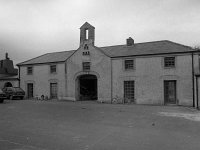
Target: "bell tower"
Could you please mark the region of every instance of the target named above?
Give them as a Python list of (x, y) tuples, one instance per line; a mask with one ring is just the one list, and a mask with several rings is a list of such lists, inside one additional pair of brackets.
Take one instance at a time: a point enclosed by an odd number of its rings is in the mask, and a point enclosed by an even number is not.
[(94, 45), (95, 37), (95, 27), (94, 27), (87, 22), (85, 22), (80, 28), (80, 46), (83, 46), (85, 44), (89, 44)]

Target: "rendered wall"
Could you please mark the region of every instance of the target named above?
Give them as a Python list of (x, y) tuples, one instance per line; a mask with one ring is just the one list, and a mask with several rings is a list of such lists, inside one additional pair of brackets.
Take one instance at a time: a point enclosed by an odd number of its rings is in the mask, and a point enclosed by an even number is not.
[[(144, 57), (138, 57), (134, 58), (135, 60), (135, 70), (131, 71), (124, 71), (124, 59), (112, 59), (113, 73), (113, 98), (118, 97), (123, 98), (124, 92), (123, 82), (127, 80), (135, 80), (135, 102), (139, 104), (164, 104), (164, 80), (176, 80), (177, 84), (177, 89), (176, 89), (178, 104), (181, 105), (185, 105), (192, 106), (193, 100), (193, 96), (192, 73), (192, 59), (191, 54), (187, 55), (174, 55), (176, 60), (176, 67), (169, 69), (164, 68), (163, 61), (164, 56)], [(197, 63), (194, 64), (197, 65)]]
[(50, 64), (38, 65), (33, 65), (33, 75), (27, 75), (27, 67), (29, 66), (21, 66), (20, 69), (20, 80), (21, 78), (20, 84), (21, 88), (25, 90), (26, 92), (26, 97), (27, 95), (27, 83), (33, 83), (34, 85), (34, 97), (43, 95), (46, 96), (50, 97), (50, 83), (57, 82), (58, 86), (58, 98), (61, 98), (65, 96), (65, 65), (64, 63), (55, 64), (57, 65), (57, 72), (53, 74), (50, 73)]
[(3, 80), (5, 81), (0, 81), (0, 89), (4, 88), (5, 83), (10, 82), (11, 83), (13, 87), (19, 87), (19, 81), (17, 80)]
[[(83, 55), (83, 52), (87, 51), (85, 50), (81, 47), (67, 60), (66, 65), (67, 66), (66, 71), (67, 71), (66, 78), (66, 87), (67, 95), (68, 99), (74, 100), (78, 100), (77, 92), (79, 87), (76, 84), (77, 77), (81, 75), (88, 74), (93, 74), (97, 76), (98, 84), (97, 86), (98, 90), (98, 100), (100, 101), (111, 102), (111, 61), (109, 57), (108, 57), (100, 50), (91, 45), (89, 45), (89, 49), (90, 55)], [(82, 68), (82, 62), (84, 62), (85, 61), (90, 61), (91, 63), (91, 68), (89, 72), (84, 72)]]

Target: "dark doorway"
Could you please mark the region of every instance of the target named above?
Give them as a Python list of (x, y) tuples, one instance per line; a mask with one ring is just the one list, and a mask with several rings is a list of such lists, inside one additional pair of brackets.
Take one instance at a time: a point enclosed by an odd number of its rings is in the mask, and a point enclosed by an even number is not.
[(33, 83), (27, 83), (27, 97), (29, 98), (33, 98)]
[(50, 98), (57, 98), (57, 83), (50, 83)]
[(165, 104), (175, 104), (177, 103), (176, 98), (176, 81), (174, 80), (167, 80), (165, 81), (164, 82), (164, 98)]
[(83, 75), (79, 77), (79, 89), (80, 87), (79, 91), (80, 89), (79, 99), (82, 100), (97, 100), (97, 77), (94, 75)]
[(4, 87), (12, 87), (12, 83), (8, 82), (7, 81), (4, 85)]

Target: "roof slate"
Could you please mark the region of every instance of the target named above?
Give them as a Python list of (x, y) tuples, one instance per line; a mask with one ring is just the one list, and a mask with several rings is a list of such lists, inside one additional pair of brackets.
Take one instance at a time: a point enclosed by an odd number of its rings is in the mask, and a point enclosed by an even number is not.
[(72, 53), (73, 55), (74, 50), (69, 51), (57, 52), (49, 53), (45, 54), (32, 59), (26, 61), (18, 64), (16, 65), (21, 65), (36, 64), (50, 63), (57, 62), (64, 62)]
[(168, 53), (186, 52), (193, 51), (193, 49), (188, 46), (185, 46), (180, 44), (165, 40), (166, 41), (158, 41), (142, 43), (137, 43), (132, 46), (122, 45), (105, 47), (100, 48), (111, 57), (115, 57), (130, 56), (147, 55), (163, 54)]
[[(191, 47), (182, 45), (180, 44), (165, 40), (162, 41), (158, 41), (142, 43), (136, 43), (132, 46), (122, 45), (111, 46), (103, 47), (99, 47), (107, 56), (112, 57), (122, 57), (146, 55), (166, 54), (169, 53), (179, 53), (190, 52), (194, 50)], [(70, 50), (72, 51), (55, 52), (53, 53), (48, 53), (32, 59), (18, 64), (20, 67), (20, 65), (37, 64), (47, 63), (56, 62), (64, 62), (67, 58), (71, 56), (75, 50)]]

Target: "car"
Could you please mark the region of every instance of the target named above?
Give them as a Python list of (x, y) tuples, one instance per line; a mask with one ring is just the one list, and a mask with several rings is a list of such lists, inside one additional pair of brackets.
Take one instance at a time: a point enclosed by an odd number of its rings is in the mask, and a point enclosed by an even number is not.
[(23, 99), (25, 95), (24, 89), (23, 91), (20, 87), (6, 87), (2, 89), (3, 91), (4, 92), (5, 92), (7, 98), (11, 100), (15, 98), (18, 98)]
[(7, 98), (5, 93), (0, 89), (0, 103), (3, 103), (4, 99), (6, 99)]

